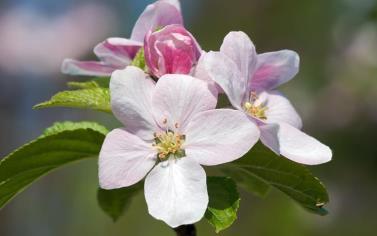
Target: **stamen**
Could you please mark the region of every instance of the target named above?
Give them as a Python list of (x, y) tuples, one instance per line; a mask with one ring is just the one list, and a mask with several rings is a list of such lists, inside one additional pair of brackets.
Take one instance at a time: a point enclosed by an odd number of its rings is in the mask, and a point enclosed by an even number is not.
[(185, 136), (174, 132), (170, 130), (168, 130), (164, 132), (161, 132), (155, 135), (155, 142), (151, 145), (156, 148), (158, 153), (158, 158), (162, 161), (166, 160), (167, 159), (171, 156), (178, 157), (183, 157), (185, 154), (184, 150), (181, 147), (184, 141)]
[(266, 120), (267, 118), (265, 112), (267, 109), (267, 107), (262, 104), (258, 105), (255, 105), (255, 103), (258, 98), (256, 93), (252, 91), (250, 94), (250, 100), (249, 102), (245, 102), (244, 106), (244, 110), (250, 115), (254, 117), (259, 119)]
[(251, 109), (253, 106), (251, 103), (247, 102), (244, 104), (244, 105), (247, 110)]

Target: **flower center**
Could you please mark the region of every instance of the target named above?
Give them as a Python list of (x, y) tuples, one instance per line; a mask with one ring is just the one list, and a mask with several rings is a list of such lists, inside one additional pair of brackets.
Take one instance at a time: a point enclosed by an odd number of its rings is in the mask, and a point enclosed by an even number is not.
[(244, 103), (244, 110), (250, 115), (256, 118), (263, 120), (267, 120), (267, 116), (266, 116), (265, 112), (267, 109), (268, 108), (264, 105), (263, 104), (255, 105), (255, 102), (258, 98), (255, 92), (251, 92), (250, 99), (250, 101)]
[(169, 130), (167, 131), (158, 133), (154, 133), (155, 141), (152, 145), (157, 149), (158, 153), (158, 158), (162, 161), (166, 160), (171, 156), (178, 158), (181, 157), (185, 156), (185, 152), (181, 147), (185, 139), (185, 136), (179, 134)]

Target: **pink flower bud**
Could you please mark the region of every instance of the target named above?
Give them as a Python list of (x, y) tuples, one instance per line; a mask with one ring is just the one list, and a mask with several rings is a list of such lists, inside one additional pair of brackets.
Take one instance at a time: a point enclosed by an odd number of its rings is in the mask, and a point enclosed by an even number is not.
[(146, 36), (144, 45), (145, 57), (146, 63), (151, 73), (155, 76), (160, 77), (165, 74), (189, 74), (194, 65), (197, 63), (201, 53), (201, 49), (197, 42), (191, 34), (185, 28), (180, 25), (169, 25), (155, 32), (150, 31)]

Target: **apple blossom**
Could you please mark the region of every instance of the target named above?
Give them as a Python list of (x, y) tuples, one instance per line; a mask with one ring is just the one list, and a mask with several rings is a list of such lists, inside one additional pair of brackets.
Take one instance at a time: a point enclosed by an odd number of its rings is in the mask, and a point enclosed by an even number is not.
[(207, 83), (187, 75), (173, 74), (164, 75), (156, 83), (138, 67), (129, 66), (123, 70), (118, 70), (113, 73), (110, 82), (112, 113), (126, 126), (110, 132), (106, 137), (99, 156), (99, 176), (100, 186), (105, 189), (112, 189), (130, 186), (142, 180), (145, 176), (144, 191), (149, 212), (152, 216), (165, 222), (172, 227), (197, 222), (202, 218), (206, 210), (208, 202), (208, 196), (206, 182), (206, 175), (201, 165), (216, 165), (232, 161), (242, 156), (258, 141), (259, 131), (255, 124), (251, 122), (245, 114), (232, 109), (214, 109), (217, 102), (217, 95), (209, 89)]
[(160, 77), (165, 74), (189, 74), (199, 58), (201, 54), (201, 48), (193, 36), (181, 25), (169, 25), (156, 31), (149, 31), (145, 38), (144, 48), (145, 60), (150, 72), (156, 77)]
[(250, 121), (257, 124), (260, 130), (260, 139), (262, 143), (278, 154), (280, 154), (296, 162), (311, 165), (319, 164), (330, 161), (332, 157), (332, 153), (329, 147), (321, 143), (312, 137), (300, 131), (302, 124), (301, 119), (291, 104), (280, 92), (272, 90), (281, 84), (291, 79), (298, 72), (299, 59), (298, 54), (292, 51), (285, 50), (257, 55), (253, 44), (247, 35), (242, 32), (231, 32), (226, 36), (219, 52), (210, 52), (203, 56), (198, 67), (201, 71), (197, 73), (205, 74), (219, 85), (226, 94), (233, 107), (249, 115)]
[(69, 59), (64, 60), (62, 67), (62, 72), (68, 74), (76, 75), (99, 76), (110, 76), (112, 72), (118, 69), (123, 69), (130, 64), (140, 48), (142, 48), (145, 35), (151, 30), (153, 31), (160, 27), (161, 27), (171, 24), (183, 24), (183, 19), (180, 10), (180, 5), (178, 0), (159, 0), (152, 4), (148, 5), (144, 11), (139, 17), (132, 31), (130, 39), (120, 38), (109, 38), (97, 45), (94, 49), (94, 53), (101, 61), (80, 61)]

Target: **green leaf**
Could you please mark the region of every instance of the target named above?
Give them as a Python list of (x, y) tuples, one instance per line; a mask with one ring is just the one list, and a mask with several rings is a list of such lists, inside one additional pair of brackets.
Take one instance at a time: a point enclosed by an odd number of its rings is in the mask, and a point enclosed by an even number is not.
[(227, 177), (207, 177), (207, 183), (209, 198), (209, 202), (207, 210), (205, 216), (209, 223), (214, 226), (217, 233), (231, 226), (237, 218), (237, 211), (239, 207), (240, 198), (237, 189), (235, 182), (231, 178)]
[(221, 169), (226, 175), (231, 177), (236, 181), (237, 185), (241, 187), (247, 191), (256, 195), (263, 198), (266, 197), (269, 192), (270, 188), (271, 188), (269, 183), (259, 177), (258, 176), (249, 174), (248, 171), (246, 171), (242, 169), (235, 171), (234, 168), (227, 168), (225, 167)]
[(90, 129), (106, 135), (108, 132), (107, 128), (97, 123), (93, 122), (84, 121), (78, 122), (64, 121), (66, 122), (57, 122), (55, 123), (50, 127), (44, 130), (43, 135), (40, 137), (44, 136), (48, 136), (56, 134), (61, 132), (68, 131), (73, 131), (79, 129)]
[(75, 82), (69, 82), (67, 83), (68, 87), (72, 88), (73, 89), (90, 89), (99, 88), (101, 87), (98, 83), (94, 81), (81, 82), (77, 82), (73, 81)]
[(122, 215), (130, 203), (132, 198), (138, 191), (142, 189), (143, 185), (141, 182), (132, 186), (118, 189), (108, 190), (103, 189), (99, 188), (97, 194), (97, 198), (99, 205), (103, 211), (111, 217), (114, 222)]
[(134, 66), (138, 67), (144, 71), (148, 70), (147, 69), (146, 63), (145, 60), (144, 49), (145, 48), (141, 47), (134, 58), (131, 64), (133, 66)]
[[(329, 200), (329, 198), (326, 190), (322, 183), (315, 177), (311, 173), (305, 166), (291, 161), (275, 154), (260, 143), (257, 143), (247, 155), (234, 162), (230, 163), (225, 167), (222, 170), (231, 176), (244, 175), (244, 185), (249, 177), (263, 181), (276, 188), (286, 194), (297, 202), (302, 206), (312, 212), (320, 215), (324, 215), (328, 213), (323, 207)], [(250, 181), (249, 186), (254, 185)]]
[(67, 83), (68, 87), (72, 88), (73, 89), (82, 89), (101, 88), (109, 88), (110, 77), (97, 77), (88, 81), (82, 82), (78, 82), (74, 81), (70, 82)]
[(91, 79), (91, 81), (95, 81), (98, 85), (100, 87), (105, 88), (109, 88), (110, 81), (110, 77), (93, 77), (95, 78)]
[(77, 90), (60, 92), (53, 96), (50, 100), (36, 105), (33, 109), (37, 109), (53, 107), (66, 107), (87, 109), (91, 109), (111, 113), (110, 96), (109, 89), (107, 88), (97, 87), (99, 88), (89, 88)]
[(95, 123), (85, 122), (81, 122), (75, 123), (71, 122), (55, 123), (51, 128), (46, 130), (44, 134), (35, 140), (21, 147), (1, 160), (0, 163), (0, 209), (16, 195), (33, 182), (50, 171), (63, 165), (69, 163), (87, 158), (92, 158), (97, 156), (99, 152), (105, 136), (107, 132), (106, 128)]

